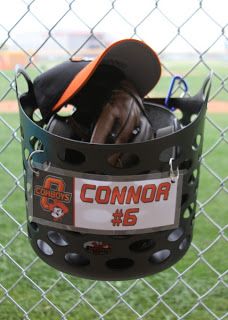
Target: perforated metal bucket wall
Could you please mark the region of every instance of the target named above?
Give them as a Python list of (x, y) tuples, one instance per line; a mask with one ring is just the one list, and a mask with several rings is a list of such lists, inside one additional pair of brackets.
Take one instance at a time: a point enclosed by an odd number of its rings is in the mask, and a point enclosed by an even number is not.
[[(178, 153), (173, 166), (184, 170), (182, 194), (181, 199), (181, 210), (179, 227), (174, 230), (170, 230), (140, 234), (118, 235), (93, 234), (68, 231), (54, 228), (28, 221), (28, 229), (30, 242), (37, 255), (47, 263), (55, 268), (67, 273), (92, 279), (109, 280), (121, 280), (141, 277), (159, 272), (169, 267), (182, 258), (191, 243), (193, 230), (193, 222), (195, 214), (197, 191), (199, 180), (199, 161), (202, 150), (204, 123), (208, 93), (205, 98), (205, 83), (199, 94), (192, 98), (182, 98), (170, 99), (170, 104), (180, 111), (183, 115), (180, 121), (183, 127), (175, 133), (156, 139), (136, 144), (112, 145), (91, 145), (87, 143), (65, 139), (51, 134), (43, 129), (40, 122), (36, 123), (32, 118), (35, 106), (32, 97), (22, 96), (19, 101), (22, 138), (23, 161), (25, 172), (25, 188), (27, 184), (28, 161), (25, 152), (31, 153), (37, 145), (42, 146), (44, 153), (36, 155), (34, 160), (41, 163), (50, 162), (56, 167), (68, 170), (121, 176), (140, 174), (150, 172), (162, 172), (170, 170), (168, 160), (163, 158), (164, 151), (174, 147), (178, 148)], [(118, 152), (133, 154), (137, 160), (131, 167), (125, 168), (112, 167), (107, 160), (110, 155)], [(84, 245), (91, 241), (98, 241), (112, 245), (112, 250), (103, 255), (95, 255), (87, 250)], [(164, 105), (164, 99), (146, 99), (144, 104), (152, 121), (156, 112), (162, 114), (160, 105)], [(64, 156), (70, 150), (76, 155), (74, 163), (65, 160)]]

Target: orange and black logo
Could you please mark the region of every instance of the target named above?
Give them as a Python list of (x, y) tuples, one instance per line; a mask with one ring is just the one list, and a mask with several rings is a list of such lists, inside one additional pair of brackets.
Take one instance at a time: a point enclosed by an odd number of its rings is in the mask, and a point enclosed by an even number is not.
[(111, 244), (99, 241), (89, 241), (85, 243), (84, 242), (83, 248), (90, 253), (94, 254), (95, 255), (104, 255), (110, 253), (112, 250)]
[[(40, 217), (39, 210), (36, 210), (38, 205), (37, 200), (38, 199), (40, 207), (45, 211), (49, 211), (51, 220), (57, 222), (62, 222), (64, 216), (68, 214), (71, 208), (72, 204), (72, 192), (67, 192), (67, 183), (70, 178), (70, 184), (69, 182), (68, 185), (72, 191), (72, 178), (58, 177), (49, 175), (44, 177), (42, 173), (43, 177), (39, 177), (34, 184), (34, 200), (34, 208), (36, 213), (38, 213), (38, 217)], [(41, 218), (44, 218), (43, 213)]]

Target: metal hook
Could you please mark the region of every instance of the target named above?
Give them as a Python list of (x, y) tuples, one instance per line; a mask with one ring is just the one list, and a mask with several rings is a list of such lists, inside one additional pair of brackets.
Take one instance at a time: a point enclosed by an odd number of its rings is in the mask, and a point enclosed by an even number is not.
[(184, 94), (187, 93), (188, 89), (188, 86), (186, 82), (182, 77), (177, 75), (178, 76), (174, 76), (171, 81), (167, 96), (166, 95), (165, 101), (164, 103), (166, 107), (171, 109), (173, 111), (176, 109), (173, 107), (171, 107), (167, 104), (169, 104), (169, 100), (172, 95), (174, 86), (176, 81), (179, 80), (179, 83), (183, 83), (184, 87)]
[(45, 151), (43, 150), (36, 150), (32, 152), (31, 152), (28, 158), (28, 165), (30, 170), (37, 176), (39, 175), (39, 170), (35, 170), (32, 164), (32, 159), (34, 155), (34, 154), (38, 153), (42, 153)]
[(172, 183), (173, 183), (177, 182), (175, 181), (178, 180), (179, 176), (179, 169), (177, 166), (176, 171), (176, 172), (174, 171), (173, 166), (173, 160), (175, 160), (174, 158), (170, 158), (169, 162), (170, 170), (170, 178)]

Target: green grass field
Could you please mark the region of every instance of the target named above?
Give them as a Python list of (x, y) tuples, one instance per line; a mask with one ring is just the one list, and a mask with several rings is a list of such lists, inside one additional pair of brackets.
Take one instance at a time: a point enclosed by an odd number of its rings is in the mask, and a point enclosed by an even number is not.
[[(18, 136), (18, 130), (13, 134), (11, 130), (17, 128), (19, 123), (18, 116), (13, 114), (0, 114), (0, 177), (1, 181), (0, 196), (1, 205), (0, 210), (0, 243), (2, 247), (6, 247), (5, 251), (0, 250), (0, 320), (23, 320), (23, 312), (12, 303), (11, 297), (25, 310), (29, 312), (30, 319), (39, 320), (52, 320), (61, 319), (60, 315), (51, 305), (48, 301), (52, 302), (64, 313), (79, 302), (80, 302), (66, 317), (70, 320), (89, 320), (100, 319), (89, 305), (85, 302), (84, 298), (103, 315), (114, 303), (120, 302), (102, 319), (109, 320), (134, 320), (138, 319), (136, 314), (129, 309), (121, 300), (122, 299), (141, 315), (145, 313), (159, 302), (158, 294), (140, 279), (128, 292), (134, 281), (117, 281), (109, 283), (116, 289), (114, 290), (104, 282), (97, 282), (94, 287), (90, 289), (94, 282), (65, 275), (66, 279), (72, 282), (72, 286), (59, 277), (59, 273), (44, 263), (38, 258), (33, 262), (35, 255), (30, 246), (25, 235), (21, 230), (20, 224), (25, 222), (25, 209), (23, 192), (15, 179), (19, 177), (22, 171), (20, 144), (12, 136)], [(218, 282), (218, 275), (222, 275), (227, 268), (225, 248), (227, 249), (225, 241), (219, 229), (224, 227), (226, 223), (227, 205), (227, 196), (219, 181), (204, 168), (202, 168), (198, 200), (203, 203), (220, 188), (221, 190), (213, 200), (208, 203), (198, 215), (195, 224), (193, 243), (202, 251), (209, 247), (216, 238), (218, 240), (200, 257), (197, 250), (192, 246), (184, 258), (174, 266), (179, 273), (192, 266), (177, 282), (177, 271), (170, 269), (145, 279), (161, 295), (165, 294), (163, 298), (164, 303), (160, 303), (142, 319), (173, 320), (178, 318), (168, 310), (172, 308), (180, 317), (193, 308), (194, 310), (183, 319), (194, 320), (208, 320), (216, 318), (206, 310), (203, 305), (210, 309), (218, 318), (223, 316), (227, 310), (227, 291), (222, 281)], [(206, 158), (206, 162), (223, 180), (227, 174), (227, 144), (222, 140)], [(205, 133), (204, 152), (213, 146), (221, 137), (220, 132), (207, 121)], [(208, 116), (223, 130), (228, 124), (228, 118), (226, 114), (216, 114)], [(5, 171), (2, 167), (7, 167), (13, 175)], [(225, 282), (228, 278), (224, 274), (221, 279)], [(26, 270), (23, 275), (19, 265)], [(213, 285), (215, 289), (206, 294)], [(186, 289), (185, 283), (193, 289)], [(23, 225), (22, 230), (26, 232), (26, 226)], [(23, 186), (23, 179), (20, 179), (20, 185)], [(9, 124), (11, 128), (6, 127), (5, 122)], [(26, 277), (32, 278), (33, 284)], [(39, 304), (43, 294), (44, 300)], [(11, 213), (12, 219), (6, 213)], [(211, 267), (206, 264), (205, 259), (209, 263)], [(118, 300), (120, 293), (123, 297)], [(6, 295), (4, 290), (9, 290)], [(37, 290), (37, 284), (41, 289)], [(36, 304), (36, 308), (31, 308)], [(73, 286), (77, 287), (76, 291)], [(202, 299), (198, 300), (201, 295)]]

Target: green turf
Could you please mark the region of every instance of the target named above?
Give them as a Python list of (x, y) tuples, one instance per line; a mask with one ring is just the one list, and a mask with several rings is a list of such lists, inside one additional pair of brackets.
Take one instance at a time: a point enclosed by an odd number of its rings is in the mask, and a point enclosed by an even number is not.
[[(215, 74), (213, 78), (213, 83), (211, 95), (212, 96), (216, 95), (216, 99), (219, 100), (228, 101), (227, 89), (225, 90), (221, 85), (222, 81), (225, 87), (227, 79), (228, 61), (220, 61), (212, 60), (205, 63), (201, 63), (197, 64), (197, 61), (167, 61), (161, 58), (161, 62), (163, 63), (162, 76), (158, 84), (155, 89), (151, 92), (151, 96), (160, 97), (166, 96), (169, 87), (171, 76), (167, 69), (173, 74), (177, 74), (186, 77), (187, 82), (189, 86), (189, 91), (191, 95), (196, 94), (202, 84), (203, 79), (208, 75), (211, 70), (213, 70)], [(13, 90), (14, 70), (1, 71), (0, 69), (0, 99), (13, 100), (15, 99), (15, 91)], [(32, 66), (27, 69), (29, 75), (33, 80), (41, 71), (45, 71), (53, 66), (49, 63), (44, 63), (42, 64), (38, 64), (38, 69)], [(26, 87), (24, 80), (21, 78), (19, 78), (19, 89), (23, 92)], [(176, 96), (183, 92), (177, 89)], [(197, 66), (191, 72), (191, 70), (195, 64)]]
[[(28, 314), (31, 320), (54, 320), (61, 319), (60, 314), (50, 305), (49, 300), (64, 313), (77, 303), (81, 302), (66, 317), (71, 320), (94, 320), (99, 318), (92, 308), (85, 302), (84, 297), (98, 311), (103, 314), (116, 303), (120, 301), (103, 319), (108, 320), (136, 320), (137, 316), (118, 298), (119, 294), (129, 305), (141, 315), (145, 313), (159, 302), (157, 294), (146, 285), (143, 281), (139, 281), (129, 290), (134, 281), (121, 281), (110, 282), (116, 291), (103, 282), (97, 282), (94, 288), (88, 290), (94, 281), (80, 279), (65, 275), (79, 290), (75, 290), (72, 286), (61, 279), (57, 281), (59, 273), (38, 259), (29, 267), (35, 256), (25, 236), (16, 222), (21, 223), (25, 221), (24, 195), (13, 178), (3, 170), (2, 166), (6, 167), (18, 178), (22, 170), (21, 162), (20, 145), (14, 138), (19, 136), (17, 129), (19, 120), (17, 115), (0, 114), (0, 177), (1, 181), (0, 196), (2, 211), (0, 208), (0, 244), (7, 247), (5, 251), (0, 253), (0, 320), (23, 320), (23, 312), (12, 303), (10, 298), (14, 299), (24, 310), (29, 311), (36, 302), (37, 306)], [(214, 319), (214, 317), (203, 308), (202, 304), (211, 309), (218, 318), (223, 316), (227, 310), (227, 292), (223, 283), (218, 283), (218, 276), (214, 269), (220, 274), (224, 273), (227, 268), (225, 261), (225, 241), (218, 227), (224, 227), (226, 223), (227, 203), (227, 196), (222, 188), (215, 198), (204, 207), (204, 211), (200, 211), (195, 222), (194, 238), (193, 242), (202, 250), (206, 249), (217, 237), (217, 242), (200, 258), (197, 251), (192, 246), (185, 257), (174, 266), (181, 273), (197, 260), (198, 262), (182, 276), (181, 281), (177, 282), (177, 273), (171, 269), (145, 279), (161, 295), (167, 291), (163, 298), (164, 302), (153, 308), (143, 319), (147, 320), (152, 319), (160, 320), (167, 319), (171, 320), (178, 318), (168, 310), (170, 306), (180, 317), (192, 308), (192, 313), (186, 315), (185, 319), (198, 320)], [(205, 161), (223, 180), (227, 173), (227, 145), (223, 139), (212, 153), (208, 154)], [(220, 127), (216, 129), (206, 120), (204, 152), (213, 146), (221, 137), (220, 131), (227, 127), (228, 123), (227, 115), (218, 114), (208, 116)], [(202, 204), (220, 188), (220, 182), (209, 173), (206, 169), (202, 168), (198, 199)], [(199, 301), (197, 294), (202, 297), (214, 285), (215, 289)], [(24, 278), (18, 264), (26, 269)], [(43, 302), (39, 304), (42, 297), (42, 292), (46, 292)], [(15, 221), (8, 217), (5, 210), (11, 214)], [(215, 225), (207, 219), (205, 215), (214, 220)], [(33, 284), (27, 279), (26, 275), (33, 279)], [(9, 292), (5, 296), (2, 286)], [(205, 263), (204, 258), (210, 263), (211, 268)], [(14, 282), (18, 282), (14, 288), (10, 289)], [(192, 290), (187, 289), (184, 282), (190, 286)], [(10, 124), (10, 129), (5, 125), (4, 121)], [(14, 193), (10, 194), (11, 188), (15, 188)], [(23, 186), (22, 178), (19, 185)], [(224, 282), (228, 279), (223, 275)], [(26, 231), (25, 226), (21, 229)], [(50, 291), (47, 289), (53, 286)], [(9, 256), (15, 260), (10, 260)], [(8, 144), (13, 138), (12, 143)]]

